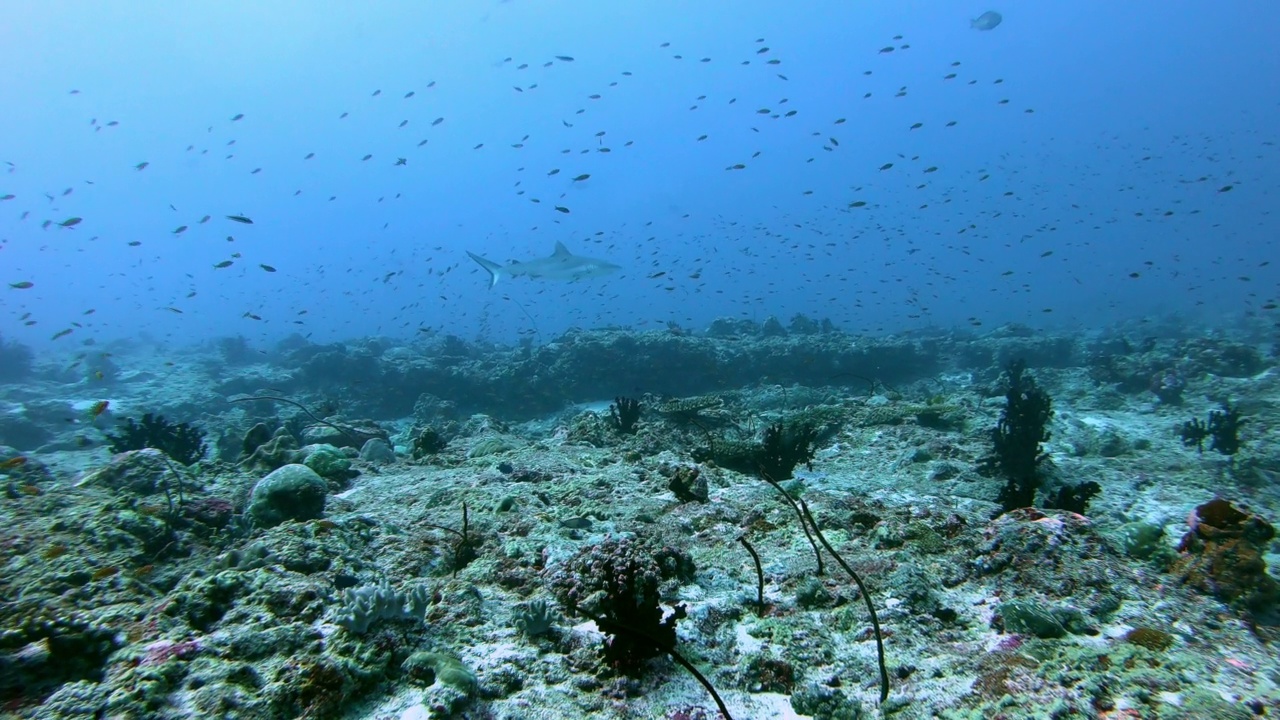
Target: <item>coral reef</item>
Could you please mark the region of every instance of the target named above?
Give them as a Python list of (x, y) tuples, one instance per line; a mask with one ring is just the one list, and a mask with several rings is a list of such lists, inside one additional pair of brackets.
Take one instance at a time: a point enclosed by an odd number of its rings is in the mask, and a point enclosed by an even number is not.
[[(1275, 358), (1239, 350), (1221, 338), (1157, 337), (1147, 325), (1088, 336), (1050, 335), (1014, 325), (986, 334), (925, 332), (880, 340), (842, 335), (818, 323), (724, 322), (724, 339), (672, 328), (646, 333), (574, 331), (545, 346), (498, 348), (442, 338), (418, 345), (382, 340), (314, 347), (301, 338), (214, 378), (219, 346), (155, 357), (113, 348), (120, 371), (109, 396), (114, 413), (160, 405), (195, 418), (219, 438), (219, 461), (182, 466), (152, 447), (112, 455), (96, 440), (80, 373), (38, 374), (33, 382), (0, 387), (0, 419), (39, 444), (0, 450), (0, 715), (45, 720), (91, 717), (577, 717), (586, 720), (790, 717), (799, 712), (817, 718), (1254, 717), (1279, 711), (1272, 689), (1279, 589), (1267, 566), (1276, 540), (1268, 518), (1278, 501), (1274, 372), (1227, 376)], [(1034, 469), (1041, 508), (1002, 509), (974, 464), (1004, 476), (988, 426), (1010, 397), (990, 397), (1000, 360), (1023, 356), (1053, 370), (1021, 374), (1019, 400), (1045, 397), (1037, 417), (1052, 417), (1054, 438), (1004, 425), (1004, 442), (1023, 437), (1021, 467)], [(1172, 368), (1186, 384), (1180, 400), (1202, 418), (1220, 398), (1235, 398), (1217, 425), (1237, 428), (1241, 461), (1209, 463), (1169, 430), (1187, 417), (1149, 392), (1151, 377)], [(632, 434), (611, 426), (607, 401), (620, 386), (652, 389)], [(358, 384), (327, 376), (315, 387), (297, 368), (322, 355), (311, 368), (374, 367)], [(656, 372), (636, 359), (686, 363), (689, 373)], [(430, 444), (408, 461), (424, 426)]]

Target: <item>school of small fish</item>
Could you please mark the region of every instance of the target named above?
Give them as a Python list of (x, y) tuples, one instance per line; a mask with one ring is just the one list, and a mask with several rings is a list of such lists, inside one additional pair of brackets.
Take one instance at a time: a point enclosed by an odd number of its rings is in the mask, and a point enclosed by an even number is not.
[[(1159, 155), (1127, 140), (1111, 145), (1118, 163), (1162, 186), (1135, 190), (1119, 200), (1088, 204), (1065, 188), (1049, 186), (1038, 161), (1020, 161), (995, 148), (983, 168), (948, 163), (947, 143), (988, 143), (990, 128), (1034, 136), (1037, 109), (1016, 101), (1027, 85), (986, 70), (969, 72), (964, 56), (909, 71), (912, 45), (904, 35), (889, 35), (849, 51), (836, 101), (792, 88), (815, 70), (790, 61), (797, 48), (762, 37), (741, 38), (729, 57), (708, 53), (690, 43), (655, 42), (643, 50), (652, 66), (624, 66), (586, 52), (495, 59), (489, 76), (510, 96), (502, 111), (528, 128), (505, 136), (479, 133), (456, 119), (467, 110), (440, 98), (435, 80), (384, 91), (373, 83), (316, 122), (322, 134), (363, 121), (377, 135), (339, 144), (291, 130), (289, 161), (273, 160), (259, 139), (277, 120), (230, 107), (190, 131), (191, 143), (127, 159), (111, 182), (169, 182), (186, 168), (221, 163), (242, 179), (220, 189), (217, 203), (172, 197), (155, 207), (130, 208), (139, 229), (123, 231), (78, 203), (99, 188), (95, 179), (42, 190), (23, 188), (23, 169), (8, 161), (0, 209), (19, 211), (0, 243), (27, 241), (131, 253), (127, 284), (148, 291), (114, 298), (124, 313), (143, 312), (169, 323), (196, 323), (210, 316), (292, 325), (306, 335), (323, 306), (338, 305), (379, 320), (361, 333), (485, 326), (492, 321), (478, 299), (485, 284), (464, 256), (472, 244), (493, 236), (486, 253), (505, 260), (536, 255), (554, 242), (569, 240), (622, 266), (621, 280), (564, 286), (528, 285), (525, 298), (570, 298), (570, 321), (586, 324), (666, 325), (699, 320), (690, 307), (746, 315), (787, 306), (788, 284), (802, 283), (811, 313), (855, 318), (872, 308), (900, 307), (899, 316), (927, 323), (964, 284), (1053, 313), (1027, 273), (1000, 266), (1002, 256), (1025, 249), (1052, 273), (1074, 275), (1064, 256), (1088, 259), (1104, 241), (1104, 227), (1123, 221), (1144, 225), (1198, 214), (1249, 182), (1224, 155), (1194, 177), (1170, 175)], [(473, 156), (508, 180), (495, 203), (492, 224), (465, 226), (440, 217), (415, 218), (409, 199), (454, 181), (448, 163)], [(103, 313), (92, 318), (40, 317), (42, 294), (62, 292), (56, 279), (4, 264), (13, 309), (24, 326), (53, 325), (52, 340), (110, 323)], [(1150, 243), (1150, 260), (1108, 270), (1116, 279), (1182, 278), (1192, 290), (1208, 282)], [(355, 249), (330, 244), (299, 252), (311, 215), (364, 228)], [(128, 123), (96, 117), (92, 87), (71, 90), (93, 133), (126, 133)], [(999, 38), (1017, 25), (992, 9), (968, 20), (974, 40)], [(753, 211), (772, 202), (754, 188), (771, 186), (777, 175), (788, 178), (786, 209), (767, 219)], [(1010, 222), (1047, 203), (1057, 203), (1059, 221), (1033, 226)], [(355, 273), (343, 258), (358, 249), (384, 263), (378, 272)], [(697, 91), (652, 89), (653, 77), (674, 73)], [(905, 232), (906, 218), (935, 217), (934, 237)], [(653, 116), (630, 118), (614, 107), (648, 99)], [(1276, 309), (1276, 290), (1258, 289), (1248, 296), (1262, 310)], [(889, 258), (871, 271), (858, 260), (868, 245)], [(655, 299), (649, 316), (637, 319), (635, 296), (646, 293)], [(674, 156), (687, 173), (664, 178), (664, 158)], [(276, 250), (281, 234), (299, 237), (292, 250)], [(897, 118), (891, 130), (871, 130), (885, 114)], [(850, 327), (856, 331), (884, 331), (882, 320)], [(698, 201), (707, 188), (734, 201)], [(563, 99), (537, 104), (528, 99), (542, 91)], [(1274, 160), (1274, 140), (1263, 139), (1258, 150)], [(646, 176), (646, 197), (625, 197)], [(316, 182), (320, 170), (352, 182)], [(306, 211), (289, 210), (288, 202), (308, 203)], [(972, 314), (965, 322), (980, 327), (986, 319)], [(734, 273), (733, 289), (717, 279)]]

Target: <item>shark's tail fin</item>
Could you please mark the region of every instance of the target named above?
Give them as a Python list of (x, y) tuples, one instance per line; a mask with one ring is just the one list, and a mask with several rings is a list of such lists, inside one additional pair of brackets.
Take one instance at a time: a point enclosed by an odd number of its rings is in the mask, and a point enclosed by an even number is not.
[(472, 259), (489, 273), (491, 277), (489, 288), (492, 289), (498, 282), (501, 276), (502, 266), (468, 251), (467, 253)]

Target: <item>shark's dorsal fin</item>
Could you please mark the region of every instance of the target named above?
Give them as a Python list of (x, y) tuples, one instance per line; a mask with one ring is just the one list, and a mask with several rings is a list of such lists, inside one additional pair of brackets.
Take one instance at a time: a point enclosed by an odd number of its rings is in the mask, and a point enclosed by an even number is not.
[(562, 242), (557, 241), (556, 244), (555, 249), (553, 253), (553, 257), (565, 257), (571, 255), (570, 251), (564, 246)]

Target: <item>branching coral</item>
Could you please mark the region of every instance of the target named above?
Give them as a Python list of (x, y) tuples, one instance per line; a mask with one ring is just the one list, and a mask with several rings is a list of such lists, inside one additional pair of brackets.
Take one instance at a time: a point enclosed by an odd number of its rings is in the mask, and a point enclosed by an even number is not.
[(198, 427), (188, 423), (171, 423), (162, 416), (146, 413), (138, 423), (132, 418), (126, 418), (125, 424), (117, 434), (106, 433), (111, 452), (118, 453), (146, 448), (152, 448), (162, 451), (170, 458), (184, 465), (191, 465), (203, 458), (207, 451), (204, 441), (205, 432)]
[(637, 399), (618, 396), (609, 409), (609, 421), (614, 430), (621, 434), (634, 434), (642, 411), (642, 404)]
[(1205, 439), (1210, 439), (1210, 449), (1225, 455), (1234, 455), (1240, 448), (1239, 430), (1247, 421), (1242, 418), (1238, 407), (1233, 407), (1228, 403), (1223, 403), (1221, 411), (1210, 411), (1208, 424), (1195, 418), (1183, 424), (1179, 429), (1179, 434), (1184, 445), (1188, 447), (1195, 446), (1199, 452), (1203, 452)]
[(1047, 425), (1053, 414), (1050, 396), (1036, 385), (1034, 378), (1023, 374), (1026, 366), (1024, 361), (1018, 360), (1011, 363), (1006, 370), (1007, 379), (1006, 404), (997, 426), (992, 430), (993, 452), (980, 461), (979, 469), (986, 472), (997, 471), (1006, 478), (1006, 484), (997, 497), (1005, 512), (1018, 508), (1032, 506), (1039, 483), (1038, 471), (1040, 463), (1048, 456), (1041, 447), (1050, 437)]

